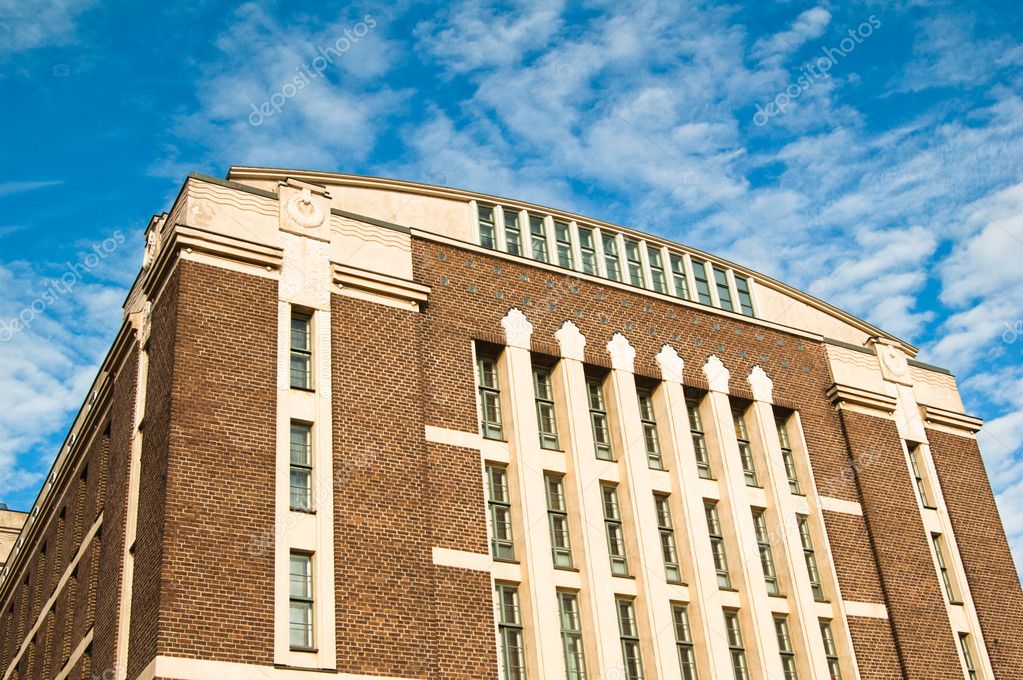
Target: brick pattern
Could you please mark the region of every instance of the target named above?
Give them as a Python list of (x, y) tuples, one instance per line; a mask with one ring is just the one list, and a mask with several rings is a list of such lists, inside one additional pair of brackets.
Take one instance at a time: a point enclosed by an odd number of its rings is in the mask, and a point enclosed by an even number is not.
[(962, 672), (941, 589), (895, 422), (889, 419), (843, 410), (841, 414), (863, 500), (862, 504), (903, 671), (907, 680), (928, 680), (938, 677), (956, 677)]
[(1023, 678), (1023, 592), (976, 440), (929, 428), (927, 435), (945, 502), (964, 564), (966, 578), (973, 598), (993, 669), (997, 678)]
[(900, 667), (891, 627), (887, 620), (861, 617), (848, 617), (850, 634), (852, 638), (861, 680), (903, 680), (904, 676)]
[(834, 563), (844, 599), (862, 602), (883, 603), (884, 598), (867, 528), (865, 519), (859, 516), (843, 513), (824, 511), (823, 514)]
[[(272, 280), (183, 260), (178, 269), (179, 300), (174, 324), (173, 367), (170, 390), (170, 426), (167, 435), (166, 494), (158, 652), (175, 656), (266, 665), (273, 663), (274, 523), (277, 321), (277, 284)], [(153, 409), (167, 409), (166, 395), (154, 395)]]

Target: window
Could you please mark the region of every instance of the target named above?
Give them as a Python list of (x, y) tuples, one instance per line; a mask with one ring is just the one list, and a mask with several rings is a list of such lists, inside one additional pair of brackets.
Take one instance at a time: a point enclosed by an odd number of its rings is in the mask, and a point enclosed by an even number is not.
[(786, 618), (782, 617), (775, 617), (774, 622), (781, 659), (784, 680), (797, 680), (798, 676), (797, 671), (794, 651)]
[(529, 215), (532, 255), (533, 259), (545, 263), (549, 261), (546, 234), (546, 229), (545, 218), (533, 215)]
[(736, 437), (739, 450), (740, 458), (747, 486), (758, 487), (758, 482), (753, 460), (752, 450), (746, 425), (743, 412), (738, 409), (733, 409), (733, 418)]
[(813, 595), (816, 601), (825, 601), (821, 580), (813, 546), (808, 521), (805, 516), (798, 516), (797, 521), (800, 538), (804, 554), (804, 558), (810, 580)]
[(640, 415), (643, 431), (644, 442), (649, 468), (659, 470), (663, 469), (663, 462), (660, 450), (653, 404), (652, 395), (648, 390), (639, 390), (638, 396)]
[(705, 513), (710, 537), (715, 568), (719, 587), (723, 589), (730, 589), (731, 587), (723, 536), (717, 508), (715, 502), (705, 502)]
[(714, 276), (720, 305), (721, 308), (728, 311), (734, 311), (732, 299), (726, 271), (718, 267), (713, 267)]
[(682, 680), (697, 680), (698, 676), (692, 636), (689, 620), (687, 606), (680, 604), (672, 604), (672, 611), (675, 633), (676, 644), (679, 660)]
[(754, 508), (752, 512), (759, 552), (768, 593), (772, 595), (779, 595), (778, 579), (774, 563), (770, 539), (765, 516), (765, 510)]
[(480, 239), (481, 246), (491, 249), (497, 249), (495, 217), (494, 219), (494, 207), (486, 205), (478, 205), (478, 216)]
[(920, 497), (921, 504), (926, 508), (931, 508), (933, 507), (929, 499), (926, 489), (925, 482), (921, 469), (922, 452), (920, 446), (913, 446), (909, 451), (909, 457), (911, 465), (911, 470), (914, 477), (916, 487)]
[(750, 290), (749, 280), (736, 274), (734, 277), (738, 298), (741, 313), (748, 316), (754, 316), (754, 312), (752, 298)]
[(312, 389), (312, 377), (311, 362), (312, 358), (311, 343), (311, 317), (304, 313), (293, 311), (291, 316), (290, 339), (290, 384), (292, 388), (308, 390)]
[(713, 479), (712, 473), (699, 406), (699, 402), (694, 399), (687, 399), (686, 403), (699, 477), (706, 479)]
[(605, 266), (608, 278), (617, 281), (622, 281), (616, 238), (614, 234), (609, 234), (603, 233), (602, 238)]
[(621, 598), (616, 599), (619, 627), (624, 666), (624, 679), (629, 680), (642, 680), (643, 673), (638, 626), (636, 621), (634, 604), (632, 600)]
[(572, 592), (558, 591), (558, 598), (561, 628), (561, 633), (566, 669), (566, 680), (585, 680), (586, 674), (582, 633), (580, 615), (577, 595)]
[(660, 248), (652, 246), (647, 246), (647, 251), (651, 277), (651, 286), (655, 292), (663, 293), (667, 293), (667, 285), (662, 257)]
[(618, 576), (628, 575), (628, 568), (621, 514), (616, 486), (611, 484), (602, 484), (601, 488), (604, 516), (612, 574)]
[(525, 680), (526, 676), (523, 633), (517, 586), (509, 584), (496, 584), (496, 592), (498, 611), (498, 623), (501, 657), (505, 680)]
[(554, 221), (554, 229), (558, 262), (559, 266), (566, 268), (574, 268), (574, 257), (572, 247), (570, 229), (568, 224), (560, 221)]
[(736, 680), (748, 680), (748, 672), (745, 652), (743, 644), (741, 629), (737, 610), (725, 610), (724, 615), (726, 627), (726, 632), (729, 646), (734, 678)]
[(946, 594), (949, 602), (956, 602), (957, 598), (954, 591), (950, 574), (944, 553), (942, 534), (931, 534), (931, 538), (939, 571)]
[(311, 426), (307, 424), (292, 422), (290, 428), (290, 509), (298, 511), (312, 511), (312, 447)]
[(776, 418), (776, 424), (782, 456), (789, 487), (791, 493), (796, 494), (801, 493), (791, 445), (789, 441), (785, 420), (781, 418)]
[(540, 442), (542, 448), (555, 450), (559, 448), (551, 374), (549, 370), (543, 368), (533, 367), (534, 390)]
[(292, 552), (290, 556), (290, 645), (292, 649), (310, 650), (314, 645), (313, 608), (312, 555), (306, 553)]
[(708, 278), (706, 270), (706, 263), (694, 259), (691, 261), (696, 287), (696, 291), (699, 302), (708, 305), (712, 304)]
[(842, 680), (838, 651), (833, 635), (830, 621), (826, 620), (820, 620), (820, 628), (829, 672), (830, 680)]
[(578, 227), (579, 244), (580, 248), (581, 268), (584, 273), (594, 275), (597, 273), (596, 260), (596, 248), (592, 229), (583, 227)]
[(488, 505), (491, 539), (491, 553), (494, 558), (506, 560), (514, 560), (514, 553), (511, 516), (511, 503), (508, 482), (507, 470), (503, 467), (494, 465), (487, 465), (486, 470), (488, 489)]
[(661, 494), (654, 494), (654, 499), (663, 560), (664, 560), (666, 581), (673, 583), (681, 583), (682, 579), (677, 550), (670, 508), (669, 497)]
[(563, 477), (545, 474), (545, 480), (549, 526), (551, 539), (553, 563), (557, 567), (572, 568), (572, 559), (567, 508), (565, 499)]
[(510, 209), (503, 210), (504, 220), (506, 249), (508, 253), (515, 255), (521, 255), (521, 230), (519, 220), (520, 219), (518, 211)]
[(964, 664), (966, 671), (966, 678), (969, 680), (976, 680), (978, 676), (972, 657), (970, 646), (969, 635), (966, 633), (959, 633), (958, 636)]
[(496, 359), (481, 355), (477, 360), (477, 379), (480, 405), (481, 433), (486, 439), (503, 439), (500, 399), (500, 392)]
[(604, 397), (602, 381), (593, 378), (587, 380), (588, 398), (589, 409), (594, 441), (596, 458), (603, 460), (613, 460), (609, 424)]
[(642, 263), (639, 244), (635, 241), (625, 238), (624, 242), (629, 281), (632, 285), (641, 287), (645, 286)]
[(684, 257), (680, 255), (672, 254), (669, 256), (676, 296), (686, 300), (690, 299), (689, 289), (685, 266)]

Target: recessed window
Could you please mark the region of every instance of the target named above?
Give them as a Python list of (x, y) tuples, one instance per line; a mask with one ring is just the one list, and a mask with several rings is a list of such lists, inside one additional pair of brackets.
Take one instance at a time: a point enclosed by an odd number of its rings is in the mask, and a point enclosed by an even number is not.
[(710, 293), (709, 282), (705, 263), (692, 258), (691, 262), (693, 271), (696, 288), (697, 298), (700, 303), (710, 305), (712, 304), (712, 298)]
[(776, 419), (776, 425), (783, 462), (789, 486), (790, 492), (794, 494), (800, 494), (801, 492), (792, 449), (789, 439), (785, 420), (780, 417)]
[(705, 502), (705, 513), (712, 550), (719, 588), (730, 589), (731, 585), (722, 530), (716, 502)]
[(677, 650), (680, 666), (682, 680), (698, 680), (697, 667), (693, 641), (689, 619), (687, 606), (682, 604), (672, 604), (672, 613)]
[(313, 598), (313, 584), (312, 555), (307, 553), (292, 552), (290, 556), (290, 645), (293, 649), (310, 650), (314, 647)]
[(916, 488), (919, 495), (921, 504), (926, 508), (934, 508), (927, 492), (927, 486), (922, 471), (923, 467), (922, 462), (922, 450), (920, 446), (915, 445), (910, 447), (909, 452), (909, 458)]
[(820, 629), (824, 646), (830, 680), (842, 680), (840, 664), (837, 646), (834, 637), (830, 621), (826, 620), (820, 620)]
[(497, 249), (496, 229), (493, 206), (485, 205), (478, 205), (478, 219), (481, 245), (489, 249)]
[(640, 252), (640, 247), (639, 243), (630, 239), (624, 239), (626, 260), (629, 282), (635, 286), (644, 287), (643, 267)]
[(734, 680), (748, 680), (748, 669), (738, 612), (734, 610), (725, 610), (724, 614), (727, 638), (733, 671)]
[(510, 254), (515, 255), (521, 255), (522, 251), (521, 244), (522, 240), (520, 222), (520, 216), (518, 211), (510, 209), (503, 210), (504, 220), (506, 251)]
[(596, 458), (603, 460), (613, 460), (609, 423), (604, 396), (602, 381), (595, 378), (587, 379), (588, 400), (589, 410), (594, 441)]
[(622, 277), (619, 258), (616, 238), (614, 234), (606, 233), (602, 233), (602, 242), (606, 272), (609, 279), (616, 281), (621, 281)]
[(616, 486), (612, 484), (601, 484), (601, 488), (604, 517), (612, 574), (616, 576), (628, 576), (628, 566), (626, 554), (625, 540), (617, 490)]
[(653, 290), (659, 293), (667, 293), (667, 282), (660, 248), (653, 246), (647, 246), (647, 250), (650, 273), (651, 286)]
[(514, 550), (511, 515), (511, 502), (506, 468), (495, 465), (486, 465), (488, 500), (488, 519), (490, 524), (491, 544), (491, 555), (495, 558), (505, 560), (514, 560)]
[(542, 448), (555, 450), (559, 449), (558, 435), (551, 373), (547, 368), (533, 367), (534, 392), (540, 443)]
[(578, 230), (581, 264), (582, 271), (587, 274), (593, 275), (597, 274), (597, 261), (596, 246), (593, 231), (592, 229), (579, 226)]
[(505, 680), (525, 680), (526, 676), (523, 629), (519, 601), (518, 587), (510, 584), (497, 584), (495, 589), (498, 609), (498, 625), (501, 650), (501, 657)]
[(967, 680), (977, 680), (978, 674), (972, 656), (970, 638), (967, 633), (959, 633), (958, 636), (960, 644), (960, 648), (963, 656), (963, 661), (966, 672), (966, 676)]
[(941, 534), (933, 533), (931, 536), (932, 543), (939, 572), (947, 598), (949, 602), (956, 602), (957, 599), (945, 555), (943, 538)]
[(798, 680), (798, 676), (794, 650), (786, 617), (779, 616), (774, 618), (774, 622), (784, 676), (784, 680)]
[(654, 500), (663, 561), (665, 566), (665, 576), (667, 581), (671, 583), (682, 583), (682, 578), (672, 520), (669, 497), (661, 494), (654, 494)]
[(503, 438), (500, 398), (500, 390), (497, 365), (496, 359), (490, 356), (478, 356), (477, 361), (477, 380), (479, 396), (480, 420), (481, 435), (486, 438), (499, 440)]
[(554, 221), (554, 230), (558, 262), (559, 266), (570, 269), (574, 269), (574, 258), (571, 240), (571, 233), (569, 224), (559, 221)]
[(744, 413), (741, 409), (733, 408), (733, 418), (735, 433), (746, 484), (748, 486), (757, 487), (758, 483), (749, 436), (745, 421)]
[(699, 477), (706, 479), (713, 478), (701, 415), (698, 400), (688, 398), (686, 403), (697, 466)]
[(663, 461), (660, 449), (652, 396), (651, 392), (647, 390), (639, 390), (637, 393), (638, 397), (641, 421), (643, 432), (644, 443), (649, 469), (663, 470)]
[(804, 554), (804, 559), (810, 580), (812, 592), (816, 601), (825, 601), (822, 583), (816, 559), (809, 526), (806, 516), (797, 516), (797, 521), (800, 538)]
[(292, 311), (290, 327), (290, 384), (292, 388), (308, 390), (312, 388), (312, 377), (311, 318), (309, 314), (296, 311)]
[(290, 428), (290, 506), (292, 510), (303, 511), (307, 512), (312, 510), (312, 435), (311, 426), (304, 423), (292, 422)]
[(581, 620), (577, 593), (562, 591), (557, 591), (558, 598), (561, 633), (566, 670), (566, 680), (586, 680), (586, 674)]
[(545, 263), (549, 262), (546, 227), (545, 218), (533, 215), (529, 215), (532, 256), (534, 260)]
[(690, 300), (690, 295), (688, 281), (685, 269), (684, 256), (671, 253), (669, 257), (674, 285), (675, 287), (675, 295), (680, 298)]
[(768, 593), (772, 595), (779, 594), (778, 579), (774, 562), (764, 509), (753, 508), (752, 512), (757, 542), (763, 571)]
[(748, 316), (754, 316), (754, 311), (750, 287), (749, 280), (737, 274), (734, 277), (740, 309), (741, 313)]
[(620, 639), (624, 665), (623, 677), (627, 680), (642, 680), (643, 672), (638, 625), (636, 619), (634, 603), (631, 599), (617, 598), (616, 603), (620, 635)]
[(556, 475), (544, 474), (546, 491), (547, 505), (553, 562), (556, 567), (571, 568), (573, 563), (571, 549), (569, 525), (563, 478)]
[(727, 311), (734, 311), (734, 308), (728, 281), (727, 272), (717, 267), (713, 267), (715, 283), (717, 290), (720, 307)]

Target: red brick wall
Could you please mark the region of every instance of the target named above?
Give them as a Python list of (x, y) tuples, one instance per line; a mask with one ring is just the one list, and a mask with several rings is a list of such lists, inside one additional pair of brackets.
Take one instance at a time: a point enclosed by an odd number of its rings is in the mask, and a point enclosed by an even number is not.
[(981, 455), (976, 440), (933, 429), (927, 429), (928, 440), (974, 602), (994, 671), (998, 678), (1023, 678), (1023, 593)]
[[(170, 426), (167, 441), (166, 495), (158, 653), (167, 655), (266, 665), (273, 663), (274, 523), (277, 321), (277, 286), (276, 281), (183, 260), (178, 267), (179, 286), (170, 400)], [(167, 409), (166, 395), (154, 395), (154, 408)]]
[(888, 621), (882, 619), (859, 617), (848, 617), (849, 627), (856, 655), (857, 664), (862, 680), (903, 680), (904, 677), (899, 662), (891, 627)]
[(843, 410), (841, 414), (861, 493), (864, 513), (903, 670), (908, 680), (958, 676), (962, 670), (938, 578), (895, 422), (890, 419)]
[(824, 518), (832, 551), (832, 555), (844, 598), (859, 602), (884, 603), (884, 597), (874, 557), (865, 518), (851, 514), (823, 511)]

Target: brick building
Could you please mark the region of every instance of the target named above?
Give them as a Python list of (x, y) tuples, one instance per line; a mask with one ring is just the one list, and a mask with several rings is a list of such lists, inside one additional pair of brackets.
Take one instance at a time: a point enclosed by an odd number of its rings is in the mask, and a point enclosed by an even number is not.
[(223, 180), (193, 174), (170, 209), (150, 222), (143, 266), (125, 304), (124, 322), (23, 531), (0, 582), (0, 672), (3, 680), (87, 679), (550, 678), (854, 679), (1023, 678), (1023, 595), (974, 436), (982, 423), (966, 414), (950, 373), (914, 360), (916, 348), (828, 304), (734, 263), (639, 232), (559, 210), (459, 190), (367, 177), (240, 167)]

